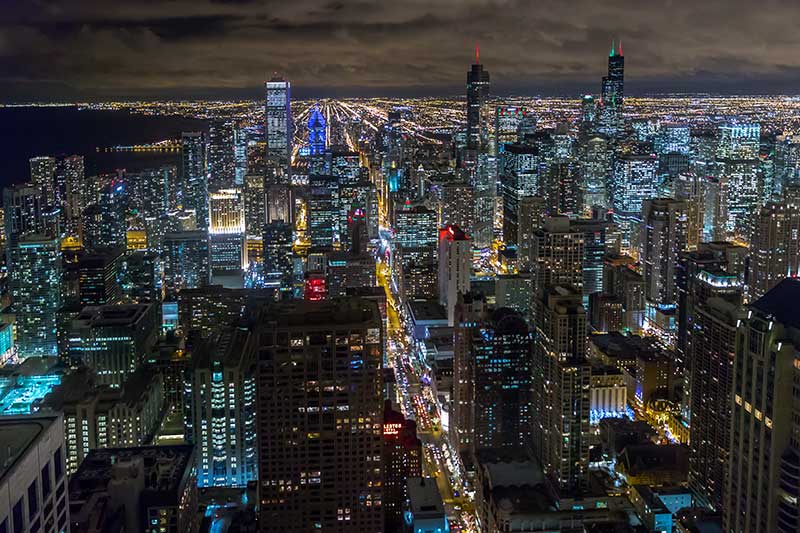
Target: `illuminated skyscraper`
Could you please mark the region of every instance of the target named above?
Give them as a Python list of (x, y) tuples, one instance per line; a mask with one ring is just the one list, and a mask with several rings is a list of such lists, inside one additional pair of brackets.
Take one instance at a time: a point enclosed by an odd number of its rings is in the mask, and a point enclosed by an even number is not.
[(257, 479), (256, 396), (256, 364), (252, 344), (255, 338), (244, 328), (226, 327), (195, 349), (192, 358), (192, 367), (187, 373), (185, 395), (188, 405), (184, 405), (184, 416), (187, 420), (187, 440), (195, 445), (197, 466), (197, 486), (245, 487), (248, 482)]
[(591, 433), (590, 424), (590, 395), (591, 367), (586, 358), (586, 314), (581, 302), (583, 297), (580, 292), (564, 286), (555, 285), (550, 287), (537, 298), (534, 372), (533, 405), (531, 416), (533, 423), (533, 448), (545, 472), (561, 490), (570, 491), (585, 487), (588, 482), (589, 442)]
[(586, 142), (580, 158), (580, 178), (583, 189), (583, 203), (585, 208), (589, 209), (594, 206), (609, 207), (609, 195), (607, 189), (610, 176), (610, 155), (608, 147), (608, 141), (602, 137), (593, 137)]
[(751, 246), (751, 256), (749, 282), (749, 291), (751, 298), (757, 298), (764, 295), (786, 277), (800, 277), (800, 201), (786, 200), (779, 203), (769, 203), (761, 209), (756, 218), (756, 223)]
[[(23, 184), (4, 188), (3, 193), (4, 221), (5, 237), (7, 250), (10, 254), (19, 238), (27, 234), (45, 232), (44, 214), (45, 210), (39, 189), (29, 184)], [(13, 261), (10, 255), (7, 261), (9, 265), (13, 265)]]
[(81, 214), (86, 204), (85, 183), (85, 172), (84, 157), (78, 154), (57, 159), (56, 177), (57, 191), (57, 202), (62, 210), (63, 228), (68, 235), (75, 236), (79, 235), (81, 230)]
[(183, 167), (181, 203), (184, 209), (194, 209), (197, 227), (206, 230), (208, 226), (208, 172), (206, 135), (201, 132), (183, 132), (182, 137), (182, 160)]
[(195, 288), (204, 286), (210, 283), (211, 274), (209, 240), (207, 231), (192, 231), (169, 233), (164, 237), (165, 259), (164, 283), (166, 290), (172, 293), (183, 288)]
[(532, 117), (532, 114), (525, 107), (507, 106), (498, 106), (495, 110), (495, 144), (497, 153), (502, 150), (501, 145), (506, 144), (510, 144), (518, 142), (521, 124), (526, 117)]
[(466, 147), (468, 152), (472, 152), (474, 154), (466, 159), (474, 161), (475, 153), (479, 151), (482, 147), (482, 107), (489, 93), (490, 83), (490, 79), (489, 72), (484, 70), (479, 58), (479, 50), (476, 45), (476, 52), (475, 63), (471, 65), (471, 69), (467, 74), (467, 140)]
[(601, 130), (607, 133), (614, 134), (622, 127), (624, 100), (624, 58), (621, 40), (617, 49), (613, 40), (608, 61), (608, 74), (602, 79), (601, 98), (601, 109), (600, 114)]
[(621, 233), (621, 246), (624, 251), (636, 250), (636, 235), (641, 217), (641, 213), (644, 200), (658, 196), (656, 184), (657, 159), (653, 154), (643, 155), (630, 154), (619, 157), (615, 162), (612, 181), (612, 202), (614, 213), (614, 221), (619, 225)]
[(49, 206), (56, 206), (56, 169), (57, 165), (55, 157), (43, 156), (31, 158), (29, 161), (30, 167), (30, 180), (33, 186), (37, 188), (41, 193), (44, 203)]
[(729, 238), (733, 237), (746, 242), (750, 240), (756, 215), (762, 203), (764, 182), (759, 163), (760, 135), (761, 129), (759, 123), (743, 122), (732, 120), (719, 126), (719, 140), (717, 145), (714, 175), (720, 184), (716, 200), (719, 204), (720, 217), (722, 236)]
[(337, 178), (332, 176), (311, 176), (309, 180), (310, 192), (308, 199), (308, 233), (312, 246), (330, 247), (340, 240), (339, 213), (339, 188)]
[(139, 304), (137, 305), (109, 305), (85, 307), (71, 325), (69, 331), (69, 354), (72, 361), (79, 362), (91, 369), (97, 376), (97, 382), (116, 388), (122, 387), (127, 380), (140, 366), (155, 345), (160, 329), (157, 320), (157, 304)]
[(279, 287), (284, 291), (288, 291), (292, 285), (292, 275), (293, 271), (292, 260), (293, 230), (290, 224), (283, 222), (274, 222), (264, 226), (263, 235), (263, 255), (264, 275), (268, 287)]
[(542, 228), (534, 231), (529, 263), (533, 279), (534, 298), (539, 299), (546, 293), (549, 287), (559, 285), (569, 286), (580, 292), (583, 286), (584, 234), (582, 229), (570, 227), (569, 217), (564, 216), (546, 217)]
[(490, 319), (474, 330), (475, 337), (472, 342), (474, 362), (474, 445), (476, 449), (523, 448), (530, 442), (532, 415), (531, 411), (532, 393), (533, 357), (531, 349), (531, 338), (527, 323), (520, 313), (507, 308), (501, 308), (492, 313)]
[(57, 333), (57, 311), (61, 307), (62, 273), (60, 242), (58, 238), (34, 234), (29, 234), (19, 239), (11, 272), (11, 290), (16, 313), (17, 349), (18, 356), (23, 358), (31, 356), (58, 356)]
[(675, 305), (677, 301), (677, 288), (675, 284), (675, 272), (679, 254), (687, 250), (687, 225), (686, 202), (665, 198), (645, 200), (642, 209), (641, 240), (640, 262), (642, 262), (646, 297), (649, 305)]
[(271, 222), (282, 220), (288, 222), (292, 222), (294, 218), (291, 185), (291, 165), (293, 130), (290, 103), (290, 83), (277, 76), (266, 82), (265, 123), (266, 155), (266, 176), (267, 220)]
[[(319, 529), (349, 532), (381, 531), (384, 524), (382, 497), (383, 471), (382, 320), (376, 303), (355, 297), (317, 302), (295, 301), (266, 308), (259, 317), (255, 332), (258, 357), (257, 397), (258, 415), (258, 491), (260, 503), (259, 520), (263, 531), (290, 532)], [(297, 383), (306, 384), (298, 390)]]
[(307, 124), (308, 136), (309, 154), (312, 156), (322, 155), (327, 147), (327, 127), (325, 119), (320, 110), (318, 105), (315, 105), (309, 116)]
[(235, 183), (236, 162), (235, 157), (235, 139), (236, 123), (231, 120), (218, 120), (210, 122), (209, 129), (208, 158), (208, 185), (210, 190), (214, 190), (233, 187)]
[(243, 197), (241, 190), (236, 188), (219, 190), (211, 193), (209, 199), (211, 222), (209, 230), (212, 272), (217, 273), (240, 271), (245, 265), (244, 244), (245, 218)]
[(175, 193), (177, 186), (177, 168), (169, 165), (163, 167), (148, 169), (132, 174), (128, 173), (129, 180), (135, 191), (135, 204), (142, 217), (155, 219), (166, 215), (175, 205)]
[[(691, 338), (691, 348), (689, 376), (691, 407), (690, 459), (689, 482), (697, 500), (721, 510), (724, 492), (725, 470), (729, 463), (731, 408), (731, 389), (733, 382), (733, 364), (738, 340), (737, 325), (746, 316), (740, 307), (742, 287), (737, 278), (722, 271), (710, 272), (703, 271), (698, 274), (698, 285), (705, 284), (707, 294), (719, 290), (722, 285), (729, 293), (727, 299), (714, 296), (693, 306)], [(698, 287), (698, 292), (703, 292), (703, 287)]]
[(458, 226), (471, 235), (474, 229), (475, 215), (475, 191), (473, 187), (466, 183), (462, 182), (447, 182), (441, 185), (439, 204), (439, 227), (445, 227), (450, 225), (454, 225)]
[(267, 143), (267, 155), (268, 165), (272, 165), (272, 180), (268, 175), (268, 183), (273, 184), (290, 184), (293, 127), (290, 104), (291, 94), (291, 86), (289, 82), (279, 77), (274, 77), (266, 82), (265, 125), (265, 136)]

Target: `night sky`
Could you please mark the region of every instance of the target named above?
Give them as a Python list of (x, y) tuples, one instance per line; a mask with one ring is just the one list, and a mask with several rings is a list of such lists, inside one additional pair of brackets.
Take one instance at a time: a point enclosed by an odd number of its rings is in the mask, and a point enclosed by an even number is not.
[(523, 0), (0, 0), (0, 101), (183, 97), (257, 98), (263, 80), (277, 71), (292, 81), (296, 96), (461, 94), (468, 64), (473, 60), (475, 42), (480, 41), (481, 58), (492, 75), (493, 93), (573, 94), (598, 91), (611, 38), (623, 38), (628, 92), (706, 91), (728, 93), (797, 93), (800, 86), (800, 3), (796, 0), (695, 0), (691, 1)]

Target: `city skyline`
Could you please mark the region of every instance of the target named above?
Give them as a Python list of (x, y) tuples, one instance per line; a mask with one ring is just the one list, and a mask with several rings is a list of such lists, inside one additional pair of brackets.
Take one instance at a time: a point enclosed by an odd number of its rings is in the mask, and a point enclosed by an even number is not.
[(83, 0), (64, 5), (50, 1), (27, 4), (17, 1), (0, 27), (0, 71), (4, 73), (0, 101), (138, 98), (256, 98), (263, 80), (277, 73), (293, 81), (296, 97), (397, 95), (406, 96), (460, 94), (461, 65), (471, 59), (475, 42), (481, 42), (482, 60), (494, 74), (494, 94), (568, 95), (595, 91), (593, 82), (603, 69), (596, 52), (621, 38), (629, 56), (628, 93), (697, 92), (760, 94), (792, 93), (800, 80), (800, 62), (791, 22), (800, 7), (784, 1), (771, 2), (772, 10), (750, 1), (664, 2), (656, 6), (625, 1), (573, 3), (567, 8), (556, 2), (539, 3), (450, 1), (431, 4), (413, 1), (397, 6), (376, 2), (306, 0), (289, 4), (253, 0), (157, 3), (128, 1), (110, 14), (102, 3)]
[[(717, 0), (699, 6), (651, 5), (646, 25), (639, 7), (627, 2), (542, 4), (536, 12), (517, 0), (444, 0), (434, 5), (305, 0), (289, 5), (262, 0), (216, 0), (125, 3), (110, 20), (93, 0), (61, 4), (38, 0), (0, 25), (0, 61), (25, 61), (29, 53), (4, 55), (3, 31), (17, 21), (61, 37), (60, 49), (28, 48), (51, 56), (49, 76), (65, 100), (76, 91), (124, 91), (111, 101), (0, 106), (0, 224), (0, 533), (175, 533), (294, 532), (389, 533), (792, 532), (800, 528), (800, 96), (636, 95), (635, 80), (658, 80), (666, 67), (680, 81), (687, 57), (698, 65), (728, 57), (738, 61), (712, 75), (759, 77), (765, 83), (793, 61), (765, 46), (742, 56), (744, 38), (727, 50), (721, 36), (750, 24), (776, 32), (792, 10), (721, 10)], [(258, 99), (136, 100), (137, 91), (191, 91), (199, 71), (216, 90), (246, 82), (267, 61), (282, 67), (260, 78)], [(591, 76), (592, 86), (566, 97), (504, 96), (503, 84), (538, 77), (566, 91), (572, 76)], [(259, 47), (279, 28), (282, 52), (269, 57), (239, 50), (252, 69), (231, 58), (230, 37), (245, 26)], [(398, 79), (412, 89), (461, 85), (458, 97), (366, 97)], [(685, 45), (684, 29), (714, 15), (706, 52)], [(296, 87), (344, 90), (358, 78), (360, 96), (305, 99)], [(475, 33), (489, 37), (491, 53), (475, 41), (466, 61), (444, 43)], [(578, 28), (593, 46), (591, 65), (552, 52), (553, 47), (578, 53), (584, 41), (569, 41)], [(673, 38), (670, 61), (656, 61), (664, 27)], [(179, 72), (172, 70), (175, 49), (201, 40), (207, 50), (183, 49)], [(327, 40), (348, 42), (374, 37), (356, 52)], [(131, 79), (143, 38), (150, 55)], [(306, 37), (301, 58), (292, 57), (298, 32)], [(33, 83), (45, 94), (52, 89), (36, 70)], [(507, 22), (501, 47), (490, 36)], [(412, 49), (405, 57), (384, 43)], [(532, 75), (532, 63), (551, 69)]]

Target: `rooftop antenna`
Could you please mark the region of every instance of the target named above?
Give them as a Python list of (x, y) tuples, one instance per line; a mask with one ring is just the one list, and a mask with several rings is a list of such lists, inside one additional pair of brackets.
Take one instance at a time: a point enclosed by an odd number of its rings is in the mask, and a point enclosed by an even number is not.
[(479, 44), (476, 40), (475, 51), (475, 64), (480, 64), (479, 57)]

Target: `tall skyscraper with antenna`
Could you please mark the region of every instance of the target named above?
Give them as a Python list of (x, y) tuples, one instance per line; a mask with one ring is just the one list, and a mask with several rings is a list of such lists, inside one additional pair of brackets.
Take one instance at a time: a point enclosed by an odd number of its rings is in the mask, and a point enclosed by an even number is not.
[(624, 57), (621, 39), (618, 48), (612, 39), (612, 41), (608, 62), (608, 74), (602, 79), (601, 98), (601, 129), (606, 133), (614, 133), (621, 128), (623, 120), (622, 112), (624, 103)]
[(467, 126), (466, 147), (468, 152), (474, 153), (480, 150), (481, 146), (481, 127), (482, 129), (481, 112), (482, 106), (489, 93), (490, 83), (490, 79), (489, 72), (485, 70), (480, 62), (479, 51), (479, 47), (476, 43), (475, 58), (475, 63), (471, 65), (471, 69), (467, 74)]

